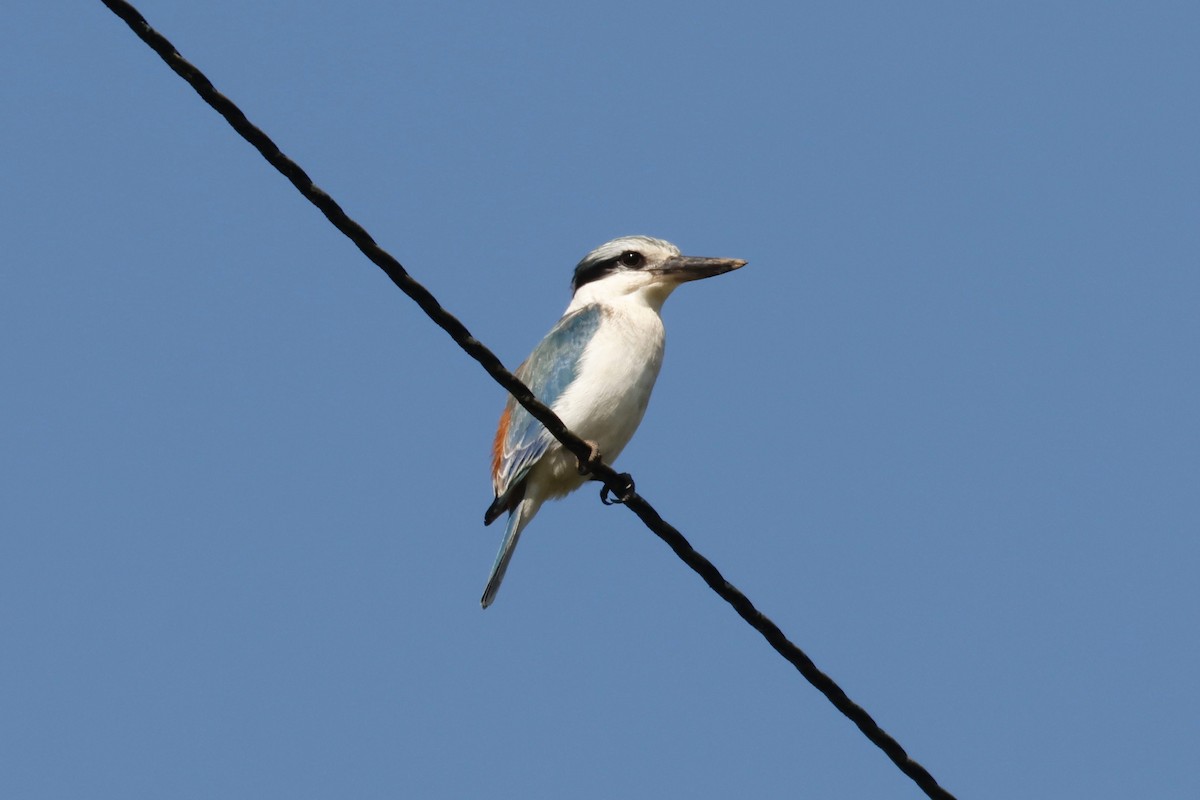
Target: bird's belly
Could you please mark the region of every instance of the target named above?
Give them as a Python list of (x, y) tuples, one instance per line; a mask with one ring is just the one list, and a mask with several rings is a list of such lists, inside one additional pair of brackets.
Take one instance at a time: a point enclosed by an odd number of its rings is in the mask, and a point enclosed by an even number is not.
[[(649, 394), (645, 392), (643, 400), (633, 396), (626, 396), (620, 404), (598, 409), (596, 416), (572, 423), (567, 417), (562, 416), (568, 428), (584, 439), (595, 443), (604, 462), (611, 465), (631, 439), (644, 413)], [(547, 497), (562, 496), (578, 488), (588, 479), (580, 474), (578, 461), (573, 454), (555, 441), (531, 472), (531, 482), (543, 487)]]
[[(629, 442), (644, 416), (662, 362), (663, 344), (661, 325), (656, 316), (652, 321), (658, 324), (649, 330), (632, 330), (627, 326), (612, 326), (593, 342), (581, 365), (580, 374), (553, 408), (569, 429), (581, 437), (596, 444), (605, 463), (611, 465)], [(549, 492), (557, 497), (578, 487), (587, 479), (579, 474), (576, 457), (555, 442), (536, 469)]]

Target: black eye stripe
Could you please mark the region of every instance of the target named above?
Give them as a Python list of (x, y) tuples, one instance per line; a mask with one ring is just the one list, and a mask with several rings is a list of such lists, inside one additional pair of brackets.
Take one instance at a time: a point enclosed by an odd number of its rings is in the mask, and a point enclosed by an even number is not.
[(635, 270), (644, 268), (648, 262), (646, 256), (640, 251), (631, 249), (622, 251), (617, 255), (597, 260), (584, 259), (576, 268), (572, 282), (572, 290), (576, 291), (582, 286), (597, 280), (605, 276), (621, 270)]
[(615, 258), (589, 263), (581, 263), (576, 269), (572, 283), (572, 291), (577, 291), (581, 286), (594, 281), (616, 270), (617, 266)]

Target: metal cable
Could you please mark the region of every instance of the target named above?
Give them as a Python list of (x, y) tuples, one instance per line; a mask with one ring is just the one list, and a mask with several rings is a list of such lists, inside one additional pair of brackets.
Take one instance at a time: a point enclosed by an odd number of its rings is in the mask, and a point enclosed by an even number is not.
[(582, 462), (589, 465), (591, 474), (629, 508), (750, 625), (874, 743), (930, 798), (954, 800), (953, 796), (939, 785), (932, 775), (918, 763), (828, 676), (768, 618), (760, 612), (744, 594), (732, 585), (708, 559), (696, 551), (679, 531), (664, 520), (653, 507), (632, 488), (632, 479), (595, 458), (589, 445), (565, 426), (555, 413), (546, 406), (450, 313), (357, 223), (261, 130), (252, 124), (233, 102), (216, 90), (200, 70), (183, 58), (166, 38), (153, 29), (133, 6), (123, 0), (100, 0), (120, 18), (242, 136), (279, 171), (345, 235), (466, 352)]

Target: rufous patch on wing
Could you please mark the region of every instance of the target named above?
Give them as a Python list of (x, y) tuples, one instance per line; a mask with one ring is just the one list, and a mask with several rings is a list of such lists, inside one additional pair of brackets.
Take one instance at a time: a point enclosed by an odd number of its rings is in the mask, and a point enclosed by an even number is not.
[[(507, 404), (500, 417), (499, 422), (492, 449), (492, 474), (494, 485), (498, 478), (503, 458), (504, 448), (511, 420), (511, 406)], [(501, 489), (497, 486), (497, 494)]]

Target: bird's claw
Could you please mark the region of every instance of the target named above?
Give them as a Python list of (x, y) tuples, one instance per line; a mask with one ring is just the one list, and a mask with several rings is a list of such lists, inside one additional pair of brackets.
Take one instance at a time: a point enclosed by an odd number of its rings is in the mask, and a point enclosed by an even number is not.
[(580, 475), (589, 475), (593, 473), (595, 466), (601, 462), (601, 454), (597, 444), (593, 441), (585, 440), (585, 444), (589, 447), (590, 451), (589, 455), (586, 461), (582, 460), (577, 460), (577, 468)]
[(631, 475), (628, 473), (620, 473), (618, 476), (624, 486), (618, 491), (612, 491), (608, 485), (603, 486), (600, 492), (600, 496), (602, 503), (606, 505), (623, 504), (629, 501), (635, 495), (635, 485)]

